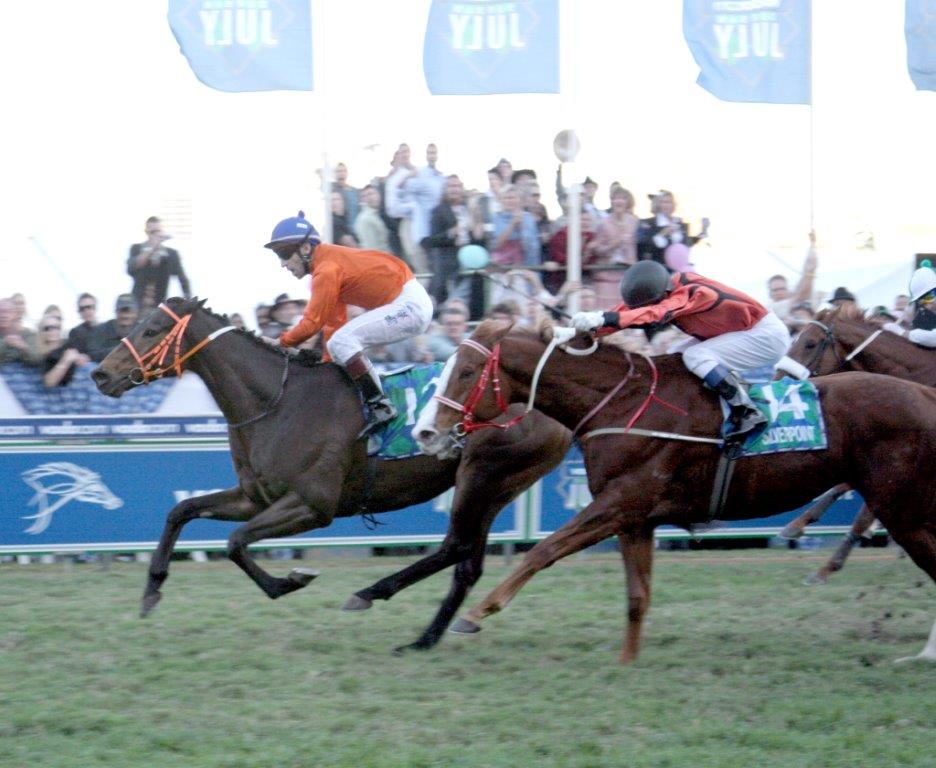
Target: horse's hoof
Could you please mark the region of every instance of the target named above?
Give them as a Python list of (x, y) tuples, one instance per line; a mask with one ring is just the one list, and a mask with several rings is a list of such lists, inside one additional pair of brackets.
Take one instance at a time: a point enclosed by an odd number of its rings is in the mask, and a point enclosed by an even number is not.
[(803, 580), (803, 584), (808, 586), (821, 585), (825, 584), (827, 581), (827, 577), (818, 572), (808, 576)]
[(779, 531), (778, 536), (783, 539), (790, 540), (796, 540), (802, 537), (804, 533), (804, 529), (800, 527), (789, 524)]
[(475, 622), (462, 618), (457, 618), (451, 625), (448, 631), (454, 634), (475, 634), (481, 631), (481, 626)]
[(154, 609), (161, 599), (162, 595), (158, 592), (148, 593), (141, 599), (140, 618), (144, 618)]
[(409, 651), (425, 651), (430, 649), (432, 645), (423, 643), (419, 641), (409, 644), (397, 647), (392, 651), (393, 655), (398, 657), (404, 655)]
[(317, 577), (319, 576), (319, 572), (308, 568), (295, 568), (290, 573), (288, 577), (290, 581), (294, 582), (304, 587)]
[(909, 662), (921, 661), (928, 662), (936, 662), (936, 652), (931, 653), (924, 651), (917, 655), (913, 656), (897, 658), (894, 662), (896, 664), (903, 664)]
[(357, 612), (367, 610), (371, 608), (373, 604), (373, 601), (362, 598), (356, 594), (352, 594), (342, 606), (341, 610), (351, 612)]

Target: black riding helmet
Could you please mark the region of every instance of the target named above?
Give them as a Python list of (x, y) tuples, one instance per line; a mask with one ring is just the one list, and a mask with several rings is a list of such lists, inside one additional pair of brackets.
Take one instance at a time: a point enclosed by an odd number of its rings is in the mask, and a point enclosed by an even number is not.
[(630, 308), (636, 308), (657, 302), (663, 298), (669, 288), (670, 279), (671, 275), (663, 265), (655, 261), (645, 260), (637, 263), (628, 268), (623, 277), (620, 288), (623, 301)]

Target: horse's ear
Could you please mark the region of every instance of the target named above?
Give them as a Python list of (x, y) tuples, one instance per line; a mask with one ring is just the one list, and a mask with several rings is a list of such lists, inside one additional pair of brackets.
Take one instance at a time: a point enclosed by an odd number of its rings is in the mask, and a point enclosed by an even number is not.
[(542, 341), (548, 344), (553, 338), (555, 325), (552, 317), (548, 316), (542, 316), (538, 324), (537, 330)]

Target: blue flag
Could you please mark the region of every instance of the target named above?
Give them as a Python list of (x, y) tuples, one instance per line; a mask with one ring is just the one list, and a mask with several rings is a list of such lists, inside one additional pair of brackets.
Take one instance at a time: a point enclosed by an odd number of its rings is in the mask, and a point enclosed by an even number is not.
[(683, 28), (685, 37), (693, 56), (701, 70), (697, 83), (718, 98), (726, 101), (795, 104), (810, 104), (810, 62), (811, 0), (684, 0)]
[(905, 33), (907, 46), (908, 66), (911, 79), (917, 89), (936, 91), (936, 0), (906, 0), (905, 13)]
[(558, 0), (523, 0), (492, 2), (488, 0), (433, 0), (426, 29), (423, 60), (426, 82), (431, 93), (465, 95), (508, 93), (559, 93), (559, 39)]
[(229, 92), (279, 90), (312, 90), (311, 0), (259, 0), (228, 2), (213, 0), (169, 0), (168, 18), (171, 29), (196, 77), (207, 86)]

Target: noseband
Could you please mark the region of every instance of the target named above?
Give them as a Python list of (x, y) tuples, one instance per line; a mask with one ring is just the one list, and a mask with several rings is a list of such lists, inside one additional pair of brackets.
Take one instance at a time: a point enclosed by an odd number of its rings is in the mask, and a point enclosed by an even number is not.
[[(175, 321), (175, 325), (153, 349), (141, 356), (127, 336), (120, 340), (126, 346), (137, 363), (137, 367), (133, 368), (128, 375), (130, 382), (135, 385), (147, 384), (152, 380), (159, 379), (173, 369), (178, 377), (182, 374), (182, 364), (218, 336), (235, 329), (235, 326), (231, 325), (220, 328), (195, 345), (185, 353), (181, 354), (182, 339), (192, 316), (190, 313), (180, 317), (170, 308), (165, 303), (161, 303), (158, 308), (165, 312)], [(171, 364), (164, 367), (165, 360), (174, 341), (174, 358)]]
[(809, 369), (810, 377), (819, 375), (818, 370), (813, 366), (818, 366), (821, 362), (825, 351), (831, 346), (837, 362), (836, 366), (829, 373), (834, 373), (839, 371), (875, 340), (884, 330), (879, 329), (870, 334), (862, 343), (857, 346), (844, 358), (839, 353), (834, 332), (834, 325), (828, 326), (818, 320), (809, 320), (808, 324), (814, 325), (821, 329), (823, 336), (816, 351), (805, 365)]

